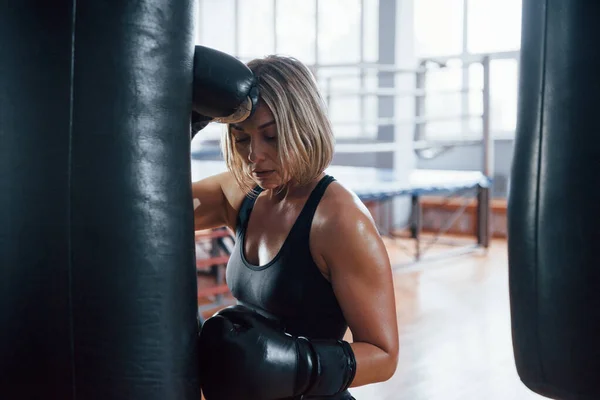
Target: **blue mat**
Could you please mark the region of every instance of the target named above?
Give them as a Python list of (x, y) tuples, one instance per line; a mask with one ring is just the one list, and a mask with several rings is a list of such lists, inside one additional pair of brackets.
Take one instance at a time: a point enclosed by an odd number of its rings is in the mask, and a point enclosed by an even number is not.
[[(409, 195), (428, 195), (439, 194), (480, 187), (490, 187), (491, 179), (477, 171), (435, 170), (428, 170), (420, 169), (412, 171), (407, 179), (398, 179), (393, 170), (367, 167), (332, 166), (325, 171), (355, 193), (364, 201), (383, 200), (396, 196)], [(227, 170), (223, 161), (192, 160), (192, 180), (197, 181), (201, 179)]]

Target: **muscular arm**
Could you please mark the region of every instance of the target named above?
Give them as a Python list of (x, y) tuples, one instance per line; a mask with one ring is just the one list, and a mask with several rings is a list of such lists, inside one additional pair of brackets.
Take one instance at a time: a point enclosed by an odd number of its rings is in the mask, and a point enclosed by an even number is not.
[(353, 339), (352, 347), (356, 357), (357, 371), (352, 387), (384, 381), (392, 377), (397, 365), (399, 343), (394, 291), (390, 261), (382, 240), (366, 208), (353, 197), (341, 195), (341, 199), (325, 202), (324, 208), (318, 213), (322, 216), (316, 239), (321, 243), (318, 260), (324, 263), (335, 293), (352, 333)]
[[(388, 380), (396, 369), (398, 353), (398, 332), (391, 269), (386, 250), (371, 218), (364, 206), (340, 186), (332, 184), (319, 204), (311, 229), (310, 242), (311, 252), (320, 269), (330, 280), (340, 305), (355, 339), (351, 345), (356, 362), (356, 370), (350, 359), (347, 343), (339, 343), (334, 340), (301, 339), (284, 333), (285, 329), (278, 323), (242, 305), (226, 308), (207, 320), (201, 332), (200, 363), (203, 370), (201, 386), (208, 398), (241, 398), (252, 390), (257, 398), (327, 397), (345, 389), (349, 383), (354, 387)], [(223, 363), (214, 363), (215, 357), (225, 357)], [(227, 366), (232, 363), (240, 364), (233, 370)], [(331, 196), (330, 188), (338, 191)]]
[(201, 230), (226, 226), (234, 231), (237, 213), (245, 195), (235, 181), (231, 172), (225, 172), (193, 183), (192, 188), (194, 207), (194, 216), (195, 230)]

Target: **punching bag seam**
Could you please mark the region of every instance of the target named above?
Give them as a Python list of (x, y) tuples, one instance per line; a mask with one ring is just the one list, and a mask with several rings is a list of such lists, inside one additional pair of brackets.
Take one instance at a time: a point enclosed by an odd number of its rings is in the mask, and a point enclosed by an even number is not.
[[(536, 316), (539, 316), (539, 287), (538, 283), (539, 273), (539, 225), (541, 182), (542, 158), (544, 129), (545, 107), (545, 99), (546, 91), (545, 87), (546, 75), (547, 46), (548, 24), (548, 0), (546, 0), (541, 4), (544, 8), (543, 14), (544, 16), (542, 23), (543, 24), (542, 31), (543, 36), (541, 50), (542, 48), (541, 60), (540, 95), (540, 108), (538, 126), (539, 139), (537, 145), (538, 146), (536, 191), (535, 220), (535, 250), (534, 254), (535, 260), (535, 273), (534, 275), (536, 282), (534, 287), (536, 288), (535, 299)], [(539, 370), (543, 381), (546, 381), (542, 358), (542, 352), (538, 351), (538, 356)], [(535, 323), (537, 342), (542, 344), (538, 319)]]
[(76, 381), (75, 348), (74, 308), (73, 297), (73, 263), (72, 240), (72, 169), (73, 134), (74, 92), (75, 46), (76, 30), (76, 0), (73, 0), (71, 14), (71, 36), (69, 90), (69, 138), (67, 183), (68, 187), (67, 212), (67, 242), (69, 258), (68, 259), (68, 304), (70, 339), (72, 396), (73, 400), (76, 400)]

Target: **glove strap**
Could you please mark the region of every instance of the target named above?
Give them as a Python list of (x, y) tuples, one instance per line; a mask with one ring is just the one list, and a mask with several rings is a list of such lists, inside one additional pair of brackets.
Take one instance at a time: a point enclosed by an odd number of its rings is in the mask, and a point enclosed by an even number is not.
[(356, 372), (356, 360), (352, 348), (348, 342), (341, 340), (311, 340), (307, 342), (311, 345), (315, 359), (313, 362), (312, 383), (308, 389), (304, 392), (305, 395), (318, 396), (331, 396), (342, 392), (348, 389), (354, 379)]
[(298, 360), (298, 372), (296, 378), (294, 394), (301, 396), (297, 398), (302, 398), (302, 394), (305, 393), (311, 389), (317, 379), (319, 373), (318, 358), (309, 340), (305, 337), (298, 337), (296, 341)]
[(347, 368), (348, 373), (346, 381), (343, 387), (340, 392), (347, 390), (350, 386), (354, 379), (356, 374), (356, 360), (354, 355), (353, 350), (348, 342), (340, 340), (339, 342), (343, 348), (347, 358)]

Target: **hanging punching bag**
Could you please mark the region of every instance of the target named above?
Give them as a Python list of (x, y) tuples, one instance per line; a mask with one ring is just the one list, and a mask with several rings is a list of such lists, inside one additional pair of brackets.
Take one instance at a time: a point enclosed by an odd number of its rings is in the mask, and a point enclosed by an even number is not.
[(598, 114), (600, 87), (600, 48), (596, 43), (600, 33), (600, 2), (584, 0), (532, 0), (523, 2), (523, 21), (517, 130), (508, 213), (509, 231), (508, 242), (513, 344), (517, 370), (522, 381), (532, 390), (547, 397), (559, 399), (596, 399), (600, 398), (600, 289), (600, 267), (598, 250), (600, 246), (600, 187), (598, 183), (598, 167), (600, 160), (600, 121)]
[(196, 359), (196, 291), (190, 161), (190, 119), (192, 95), (193, 31), (193, 0), (124, 0), (48, 1), (23, 0), (1, 3), (0, 14), (0, 399), (163, 400), (199, 399)]

